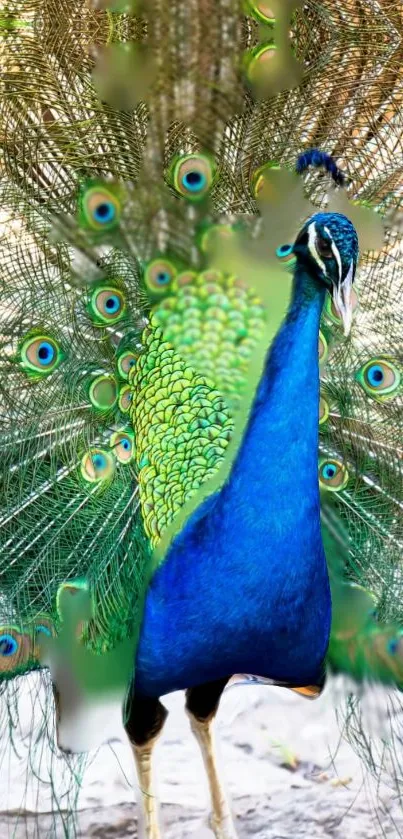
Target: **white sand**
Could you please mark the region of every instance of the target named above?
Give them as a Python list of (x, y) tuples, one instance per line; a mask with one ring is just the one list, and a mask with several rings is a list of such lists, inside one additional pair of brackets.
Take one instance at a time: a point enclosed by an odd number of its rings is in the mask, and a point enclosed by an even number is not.
[[(377, 791), (367, 778), (360, 762), (346, 743), (342, 742), (335, 755), (340, 736), (333, 709), (331, 689), (318, 700), (311, 702), (282, 689), (257, 686), (231, 687), (222, 698), (217, 725), (222, 763), (232, 799), (240, 839), (253, 836), (257, 839), (292, 839), (306, 837), (333, 837), (337, 839), (376, 839), (381, 836), (396, 837), (403, 831), (403, 813), (392, 789), (382, 785)], [(206, 787), (200, 757), (183, 710), (183, 695), (175, 694), (164, 699), (170, 713), (163, 735), (154, 752), (158, 770), (164, 839), (207, 839), (212, 835), (205, 826)], [(133, 839), (136, 835), (134, 798), (138, 792), (130, 750), (127, 743), (114, 741), (97, 750), (85, 775), (80, 797), (80, 836), (107, 839)], [(9, 782), (7, 796), (4, 783), (6, 766), (2, 766), (3, 782), (0, 803), (0, 838), (46, 836), (49, 817), (42, 816), (37, 829), (32, 815), (24, 821), (16, 818), (16, 810), (24, 803), (25, 810), (49, 810), (49, 796), (44, 793), (37, 805), (24, 794), (21, 764), (14, 758), (6, 769)], [(115, 736), (124, 738), (117, 716), (108, 712), (108, 721)], [(28, 713), (24, 725), (29, 728), (30, 720)], [(103, 724), (98, 721), (99, 732)]]

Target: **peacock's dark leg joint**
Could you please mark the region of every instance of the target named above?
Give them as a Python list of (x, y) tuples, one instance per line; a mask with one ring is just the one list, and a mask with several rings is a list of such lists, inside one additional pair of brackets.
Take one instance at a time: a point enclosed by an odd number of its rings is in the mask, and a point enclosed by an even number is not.
[(186, 709), (189, 714), (199, 721), (207, 722), (213, 718), (217, 712), (222, 694), (228, 682), (230, 677), (224, 677), (224, 678), (191, 688), (186, 691)]
[(158, 699), (150, 698), (139, 698), (135, 697), (130, 700), (128, 711), (128, 715), (124, 724), (125, 729), (130, 741), (133, 746), (141, 747), (156, 739), (161, 732), (167, 718), (168, 712), (164, 705)]

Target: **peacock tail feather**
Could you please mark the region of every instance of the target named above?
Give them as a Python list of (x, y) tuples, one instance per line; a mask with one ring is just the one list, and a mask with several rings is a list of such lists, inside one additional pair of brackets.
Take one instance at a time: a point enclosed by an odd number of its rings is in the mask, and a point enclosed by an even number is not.
[[(263, 354), (278, 327), (289, 300), (293, 241), (302, 221), (318, 206), (346, 212), (358, 229), (361, 253), (352, 334), (346, 339), (330, 296), (324, 306), (318, 352), (321, 364), (320, 441), (318, 463), (323, 532), (333, 591), (334, 622), (328, 660), (330, 667), (364, 682), (374, 679), (403, 688), (401, 566), (403, 539), (403, 405), (401, 188), (403, 168), (401, 142), (402, 13), (399, 7), (384, 1), (233, 2), (221, 0), (92, 3), (80, 0), (12, 0), (0, 14), (1, 279), (0, 378), (2, 417), (0, 430), (2, 497), (0, 556), (0, 672), (3, 680), (41, 666), (39, 635), (57, 635), (61, 630), (60, 594), (84, 580), (93, 599), (93, 611), (79, 633), (90, 650), (106, 654), (127, 638), (138, 638), (149, 577), (163, 559), (168, 537), (228, 463), (249, 409)], [(337, 158), (338, 167), (321, 153), (305, 153), (315, 147)], [(304, 481), (295, 463), (295, 482)]]

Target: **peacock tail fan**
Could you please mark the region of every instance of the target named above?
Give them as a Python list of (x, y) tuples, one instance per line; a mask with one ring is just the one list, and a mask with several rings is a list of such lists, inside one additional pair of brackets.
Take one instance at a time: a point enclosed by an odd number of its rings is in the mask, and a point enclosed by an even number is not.
[[(0, 668), (7, 714), (12, 716), (23, 680), (14, 676), (40, 667), (42, 635), (51, 639), (63, 630), (62, 601), (69, 592), (89, 591), (92, 610), (77, 628), (77, 636), (94, 655), (111, 654), (130, 638), (136, 643), (149, 578), (190, 509), (223, 478), (244, 427), (265, 350), (277, 330), (289, 300), (294, 237), (305, 218), (318, 206), (347, 213), (358, 230), (362, 262), (354, 287), (354, 316), (351, 336), (344, 337), (340, 317), (330, 298), (325, 303), (318, 350), (321, 366), (318, 479), (321, 488), (323, 535), (331, 575), (335, 620), (329, 654), (330, 667), (366, 684), (372, 681), (403, 687), (400, 661), (402, 517), (402, 377), (401, 306), (403, 278), (400, 213), (402, 120), (400, 83), (402, 22), (399, 10), (387, 2), (254, 2), (159, 0), (155, 3), (75, 0), (13, 0), (0, 15), (1, 281), (0, 378), (2, 413), (0, 439), (4, 504), (0, 521)], [(359, 709), (355, 715), (354, 742), (365, 743), (366, 731)], [(321, 148), (337, 159), (338, 169), (323, 152), (306, 152)]]

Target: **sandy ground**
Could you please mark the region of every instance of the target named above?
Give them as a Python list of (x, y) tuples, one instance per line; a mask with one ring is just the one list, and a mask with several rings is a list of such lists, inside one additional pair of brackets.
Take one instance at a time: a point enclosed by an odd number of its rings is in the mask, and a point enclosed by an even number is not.
[[(340, 739), (329, 690), (318, 700), (310, 702), (284, 690), (259, 686), (231, 687), (223, 697), (217, 721), (221, 762), (231, 796), (240, 839), (284, 839), (333, 837), (337, 839), (373, 839), (403, 835), (403, 812), (392, 790), (383, 784), (376, 790), (349, 746)], [(164, 839), (210, 839), (212, 835), (206, 825), (206, 785), (197, 746), (190, 733), (188, 721), (183, 711), (183, 696), (175, 693), (164, 701), (170, 713), (162, 738), (155, 750)], [(80, 816), (80, 836), (86, 839), (133, 839), (137, 836), (137, 811), (134, 800), (138, 792), (130, 750), (119, 726), (118, 717), (110, 712), (108, 718), (114, 740), (95, 752), (85, 775), (79, 800)], [(3, 782), (0, 803), (0, 838), (30, 839), (37, 835), (35, 825), (39, 825), (39, 836), (47, 836), (51, 820), (45, 813), (36, 821), (31, 812), (35, 806), (24, 793), (20, 764), (11, 762), (7, 767), (8, 786), (5, 782), (5, 766), (1, 770)], [(49, 810), (46, 796), (36, 804), (40, 810)], [(17, 816), (17, 811), (24, 801), (25, 813)], [(57, 837), (65, 835), (58, 829)]]

